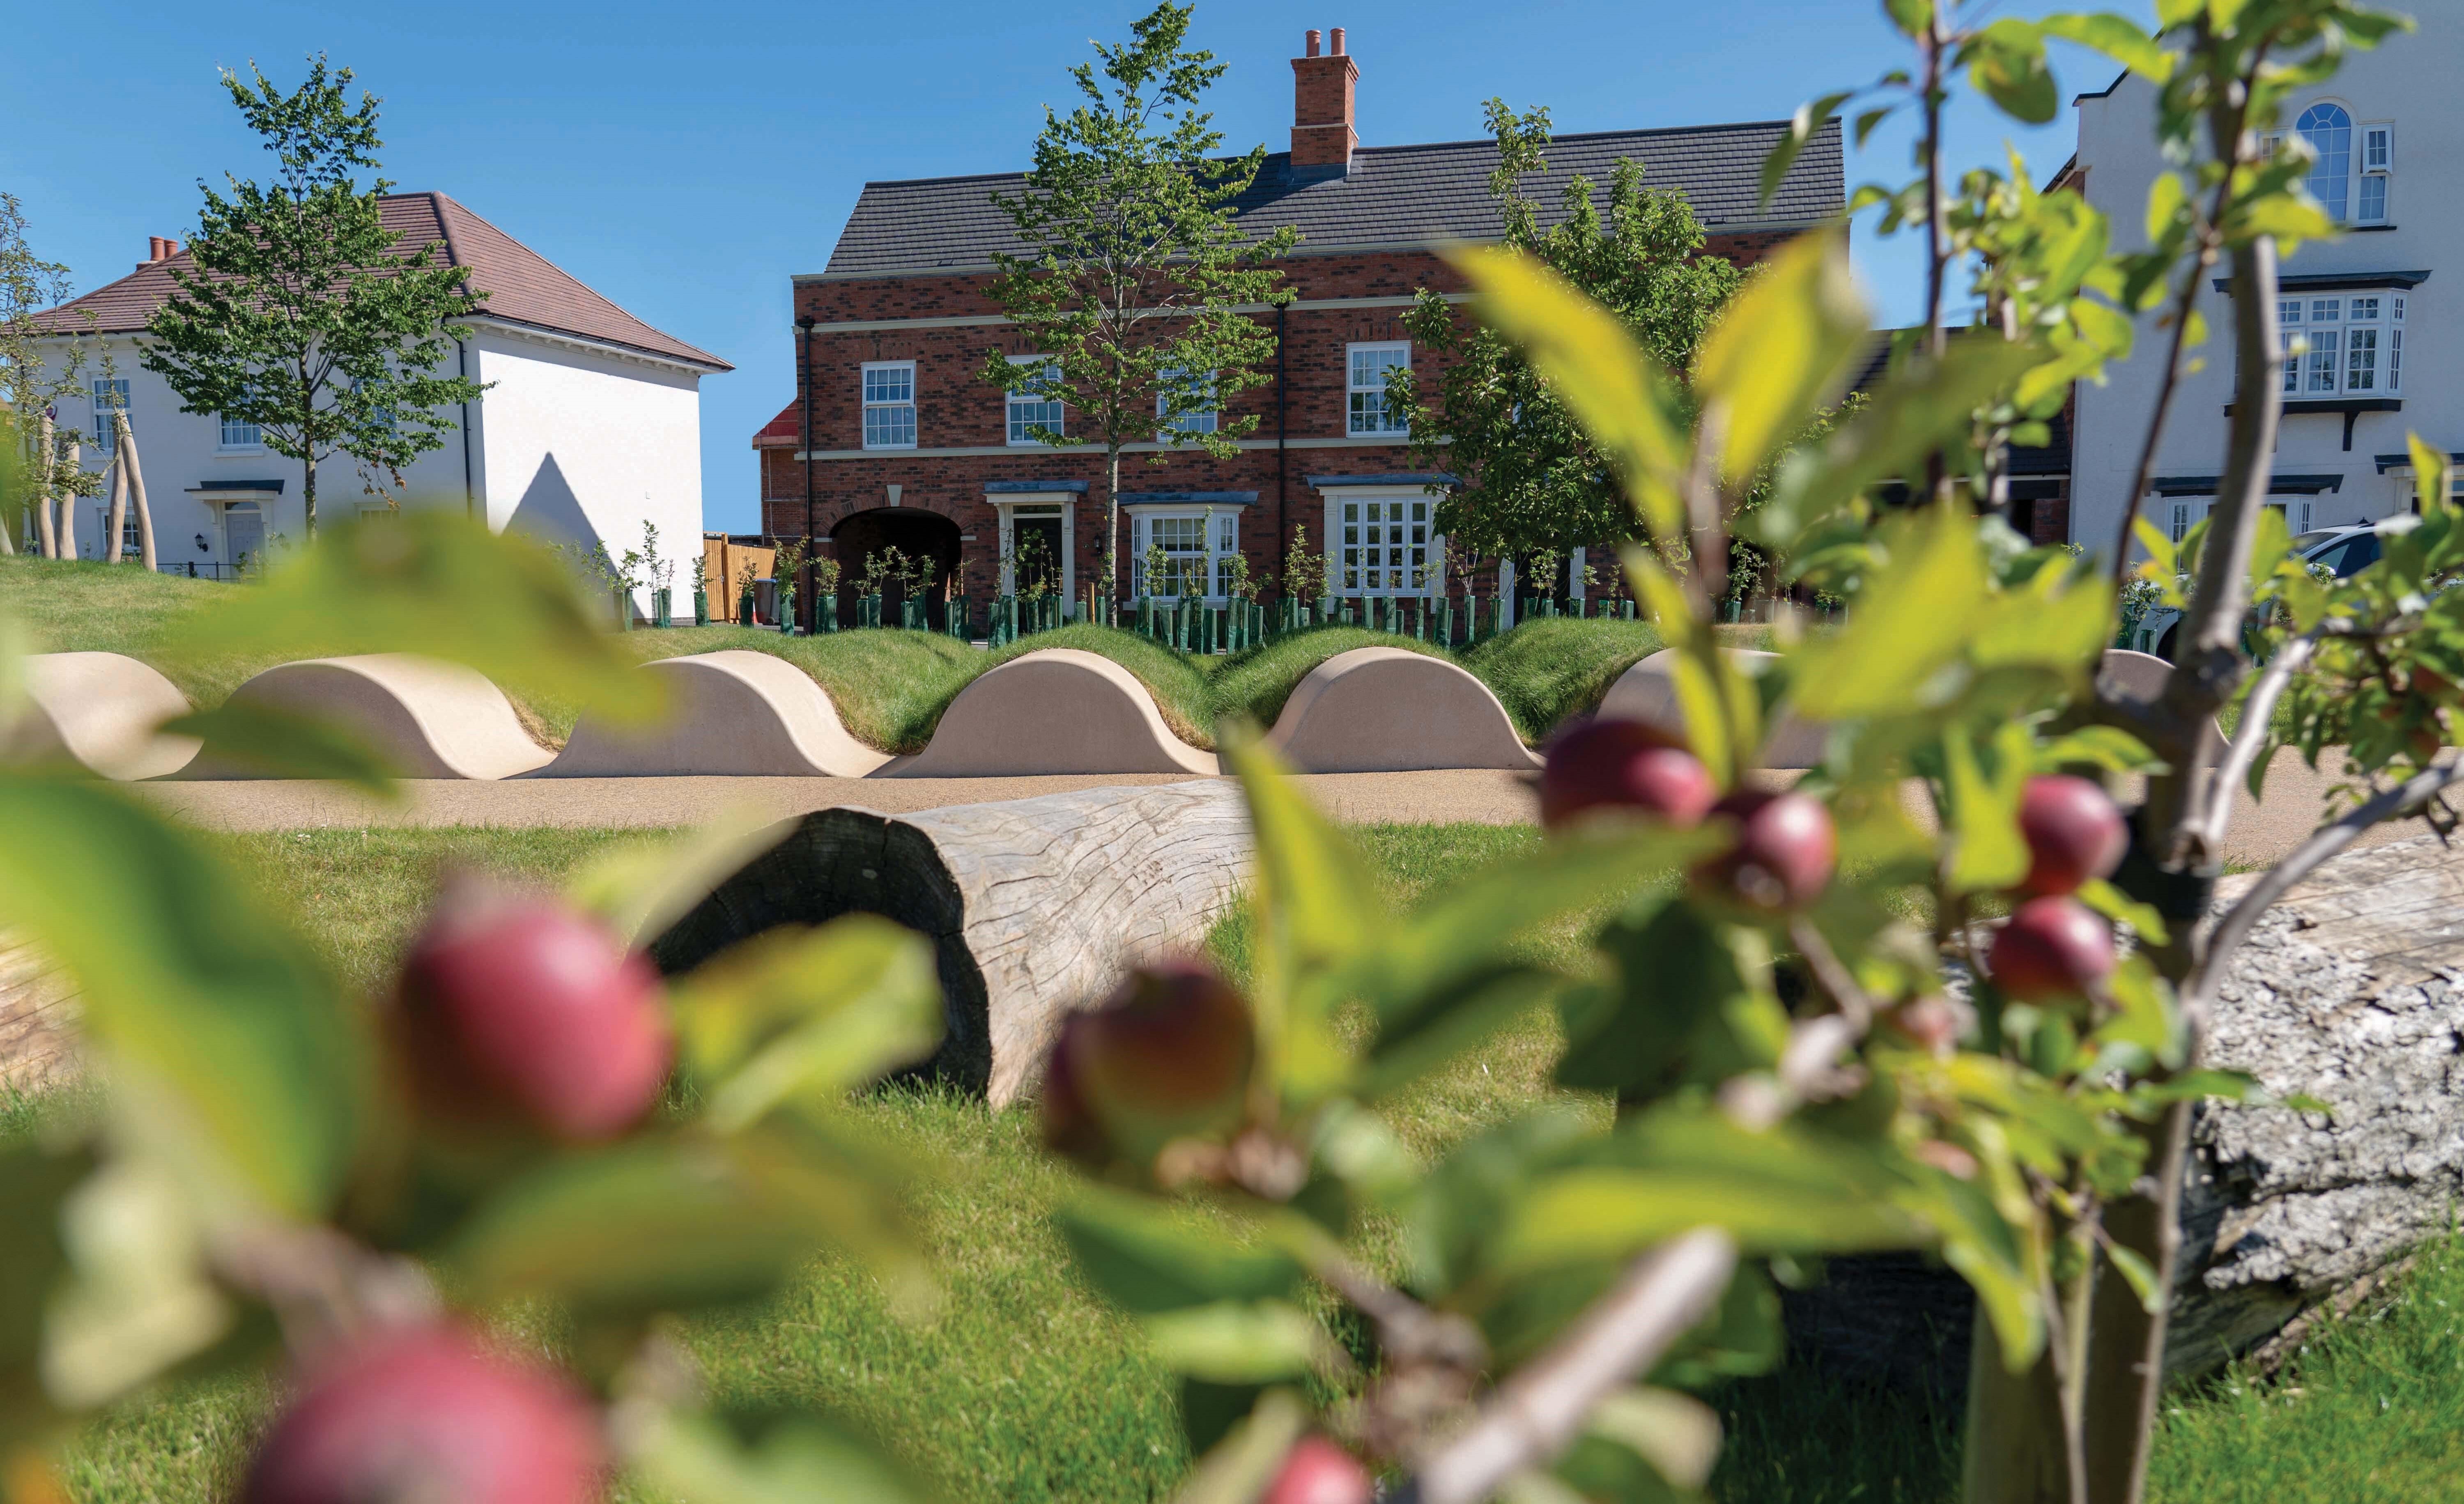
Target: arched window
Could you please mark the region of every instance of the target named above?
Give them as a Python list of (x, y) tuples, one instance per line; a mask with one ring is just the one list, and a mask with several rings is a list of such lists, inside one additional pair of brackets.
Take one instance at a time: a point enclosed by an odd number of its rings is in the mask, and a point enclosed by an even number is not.
[(2335, 223), (2348, 222), (2353, 142), (2352, 120), (2347, 111), (2335, 103), (2321, 102), (2308, 107), (2298, 120), (2296, 129), (2312, 147), (2315, 159), (2306, 181), (2307, 189)]

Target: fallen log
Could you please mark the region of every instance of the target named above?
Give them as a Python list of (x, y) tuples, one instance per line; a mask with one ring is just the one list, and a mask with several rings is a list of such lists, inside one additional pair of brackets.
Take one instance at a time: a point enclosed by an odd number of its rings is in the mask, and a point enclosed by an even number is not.
[[(2298, 1317), (2369, 1288), (2423, 1240), (2448, 1231), (2464, 1201), (2464, 853), (2423, 836), (2332, 860), (2272, 910), (2236, 955), (2214, 1006), (2207, 1063), (2253, 1076), (2272, 1098), (2307, 1097), (2329, 1104), (2330, 1114), (2210, 1102), (2196, 1114), (2182, 1217), (2184, 1233), (2166, 1362), (2171, 1374), (2209, 1372), (2237, 1355), (2274, 1356)], [(1820, 1286), (1783, 1298), (1793, 1344), (1813, 1360), (1844, 1374), (1921, 1389), (1964, 1377), (1970, 1301), (1958, 1276), (1913, 1255), (1835, 1260)], [(2255, 880), (2242, 876), (2218, 884), (2219, 913)]]
[(1175, 949), (1195, 949), (1229, 905), (1250, 863), (1250, 831), (1241, 792), (1230, 780), (1204, 780), (1143, 788), (1101, 788), (891, 817), (850, 807), (802, 816), (779, 842), (737, 873), (651, 944), (649, 953), (665, 973), (680, 973), (730, 945), (782, 924), (815, 924), (852, 910), (881, 914), (921, 931), (935, 941), (948, 1033), (928, 1072), (1005, 1105), (1035, 1084), (1063, 1016), (1101, 1000), (1128, 965)]

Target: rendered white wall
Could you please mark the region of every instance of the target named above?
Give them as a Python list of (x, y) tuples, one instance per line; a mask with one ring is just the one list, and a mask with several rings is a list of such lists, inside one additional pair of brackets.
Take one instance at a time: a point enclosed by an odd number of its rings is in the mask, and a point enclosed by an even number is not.
[[(2421, 28), (2372, 52), (2351, 52), (2331, 85), (2297, 94), (2284, 109), (2284, 130), (2315, 100), (2333, 99), (2348, 108), (2356, 121), (2393, 121), (2394, 162), (2387, 228), (2351, 231), (2333, 242), (2308, 243), (2278, 267), (2283, 275), (2431, 270), (2434, 273), (2409, 295), (2402, 411), (2357, 414), (2348, 451), (2341, 414), (2287, 414), (2282, 421), (2275, 472), (2340, 474), (2341, 489), (2310, 497), (2313, 527), (2364, 522), (2409, 510), (2410, 477), (2380, 474), (2374, 456), (2403, 452), (2410, 429), (2443, 451), (2464, 450), (2464, 261), (2446, 254), (2464, 229), (2464, 114), (2453, 102), (2456, 78), (2464, 70), (2464, 22), (2453, 7), (2413, 7)], [(2134, 357), (2111, 371), (2108, 385), (2079, 387), (2073, 486), (2071, 539), (2109, 557), (2159, 383), (2167, 333), (2149, 316), (2141, 318)], [(2087, 169), (2088, 200), (2109, 217), (2116, 250), (2144, 248), (2145, 196), (2161, 166), (2153, 138), (2154, 92), (2144, 82), (2125, 79), (2110, 95), (2079, 100), (2079, 161)], [(2203, 281), (2200, 305), (2212, 334), (2202, 353), (2208, 367), (2183, 380), (2153, 473), (2213, 475), (2222, 469), (2233, 379), (2232, 301)], [(2142, 509), (2162, 526), (2165, 502), (2146, 496)]]
[[(658, 527), (662, 556), (675, 561), (675, 608), (688, 611), (691, 566), (700, 548), (702, 508), (697, 374), (482, 327), (471, 338), (475, 379), (494, 384), (474, 409), (481, 506), (492, 528), (517, 530), (552, 542), (603, 543), (613, 557), (640, 545), (645, 520)], [(637, 608), (648, 613), (648, 590), (637, 595)]]

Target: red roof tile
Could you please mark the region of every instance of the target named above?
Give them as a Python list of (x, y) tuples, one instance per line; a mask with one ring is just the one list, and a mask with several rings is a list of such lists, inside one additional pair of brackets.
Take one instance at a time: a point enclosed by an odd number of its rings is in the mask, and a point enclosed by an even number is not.
[[(384, 224), (401, 236), (401, 254), (441, 241), (445, 264), (469, 267), (471, 288), (489, 294), (476, 312), (489, 318), (598, 341), (722, 371), (734, 369), (729, 362), (650, 327), (442, 192), (389, 194), (379, 202)], [(151, 263), (83, 296), (36, 316), (48, 328), (120, 333), (140, 331), (152, 312), (168, 301), (175, 292), (167, 268), (194, 269), (186, 250), (163, 261)]]
[(754, 447), (793, 447), (800, 431), (799, 403), (792, 399), (780, 414), (757, 431), (753, 438)]

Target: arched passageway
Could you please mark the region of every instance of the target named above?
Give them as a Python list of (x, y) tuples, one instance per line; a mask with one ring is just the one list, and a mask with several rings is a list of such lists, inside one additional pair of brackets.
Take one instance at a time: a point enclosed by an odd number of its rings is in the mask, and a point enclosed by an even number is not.
[(961, 545), (957, 524), (939, 513), (913, 508), (881, 508), (851, 513), (831, 530), (832, 552), (840, 566), (838, 605), (840, 625), (854, 626), (869, 579), (880, 587), (885, 623), (895, 624), (902, 619), (903, 604), (913, 591), (925, 600), (928, 619), (935, 629), (946, 626), (946, 611)]

